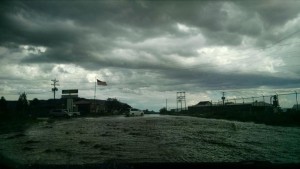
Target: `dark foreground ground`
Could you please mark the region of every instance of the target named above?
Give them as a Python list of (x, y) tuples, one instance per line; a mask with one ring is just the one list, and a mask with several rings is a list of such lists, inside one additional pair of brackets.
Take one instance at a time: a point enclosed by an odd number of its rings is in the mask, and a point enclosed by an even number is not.
[(156, 115), (146, 115), (142, 117), (131, 117), (127, 118), (122, 116), (87, 118), (61, 119), (52, 120), (42, 119), (24, 131), (6, 133), (0, 135), (0, 145), (1, 159), (3, 163), (8, 163), (13, 166), (42, 166), (41, 168), (48, 166), (57, 167), (90, 165), (90, 166), (102, 164), (128, 163), (137, 165), (140, 164), (154, 163), (189, 164), (190, 167), (194, 163), (207, 163), (207, 165), (226, 162), (235, 164), (241, 162), (248, 164), (254, 162), (268, 166), (272, 163), (279, 164), (300, 164), (300, 127), (283, 127), (241, 122), (222, 120), (206, 119), (194, 117), (180, 116)]

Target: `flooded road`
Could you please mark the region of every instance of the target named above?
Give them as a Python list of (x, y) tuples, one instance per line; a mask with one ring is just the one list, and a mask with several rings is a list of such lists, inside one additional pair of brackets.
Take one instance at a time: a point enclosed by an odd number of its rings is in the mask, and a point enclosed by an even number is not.
[(269, 126), (261, 124), (247, 123), (222, 120), (205, 119), (194, 117), (158, 115), (146, 115), (142, 117), (125, 117), (121, 116), (107, 117), (62, 119), (53, 121), (44, 121), (34, 125), (23, 133), (13, 133), (0, 135), (0, 151), (2, 155), (13, 160), (18, 163), (25, 164), (79, 164), (102, 163), (108, 160), (115, 160), (128, 163), (143, 162), (236, 162), (246, 160), (259, 160), (283, 163), (289, 163), (300, 162), (300, 127), (285, 127)]

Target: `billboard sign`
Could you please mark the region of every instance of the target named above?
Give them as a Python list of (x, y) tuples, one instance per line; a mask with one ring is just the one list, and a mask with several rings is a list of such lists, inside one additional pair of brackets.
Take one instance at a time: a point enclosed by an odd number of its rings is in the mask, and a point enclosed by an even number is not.
[(68, 90), (62, 90), (62, 94), (72, 94), (75, 93), (73, 94), (78, 93), (78, 89), (70, 89)]

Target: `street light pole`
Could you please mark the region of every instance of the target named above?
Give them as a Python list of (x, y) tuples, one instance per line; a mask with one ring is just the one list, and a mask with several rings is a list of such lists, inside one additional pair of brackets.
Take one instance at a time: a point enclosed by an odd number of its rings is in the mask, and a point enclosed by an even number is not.
[(296, 109), (298, 112), (298, 102), (297, 95), (297, 91), (295, 91), (296, 97), (296, 102), (297, 106)]

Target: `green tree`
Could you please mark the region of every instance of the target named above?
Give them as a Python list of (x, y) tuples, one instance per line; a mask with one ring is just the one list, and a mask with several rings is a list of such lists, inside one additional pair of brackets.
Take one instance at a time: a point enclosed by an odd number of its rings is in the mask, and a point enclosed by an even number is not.
[(27, 96), (25, 92), (23, 93), (21, 93), (17, 102), (17, 113), (20, 113), (20, 115), (25, 115), (29, 109), (29, 104), (27, 100)]
[(161, 113), (159, 114), (162, 114), (167, 113), (167, 109), (164, 107), (165, 108), (161, 108), (159, 112)]
[(112, 112), (119, 109), (119, 103), (117, 99), (113, 98), (108, 98), (105, 103), (105, 107), (108, 112)]
[(39, 100), (36, 98), (34, 98), (31, 103), (32, 106), (37, 106), (39, 104)]
[(7, 108), (7, 103), (6, 99), (2, 96), (0, 100), (0, 115), (3, 116), (6, 112), (7, 114), (8, 109)]
[(40, 101), (36, 98), (34, 98), (30, 103), (30, 109), (31, 113), (35, 113), (34, 114), (38, 112)]
[(128, 105), (128, 104), (120, 102), (115, 98), (108, 98), (105, 103), (105, 107), (107, 111), (111, 113), (115, 111), (117, 111), (118, 114), (120, 114), (129, 109), (130, 108), (132, 107)]

